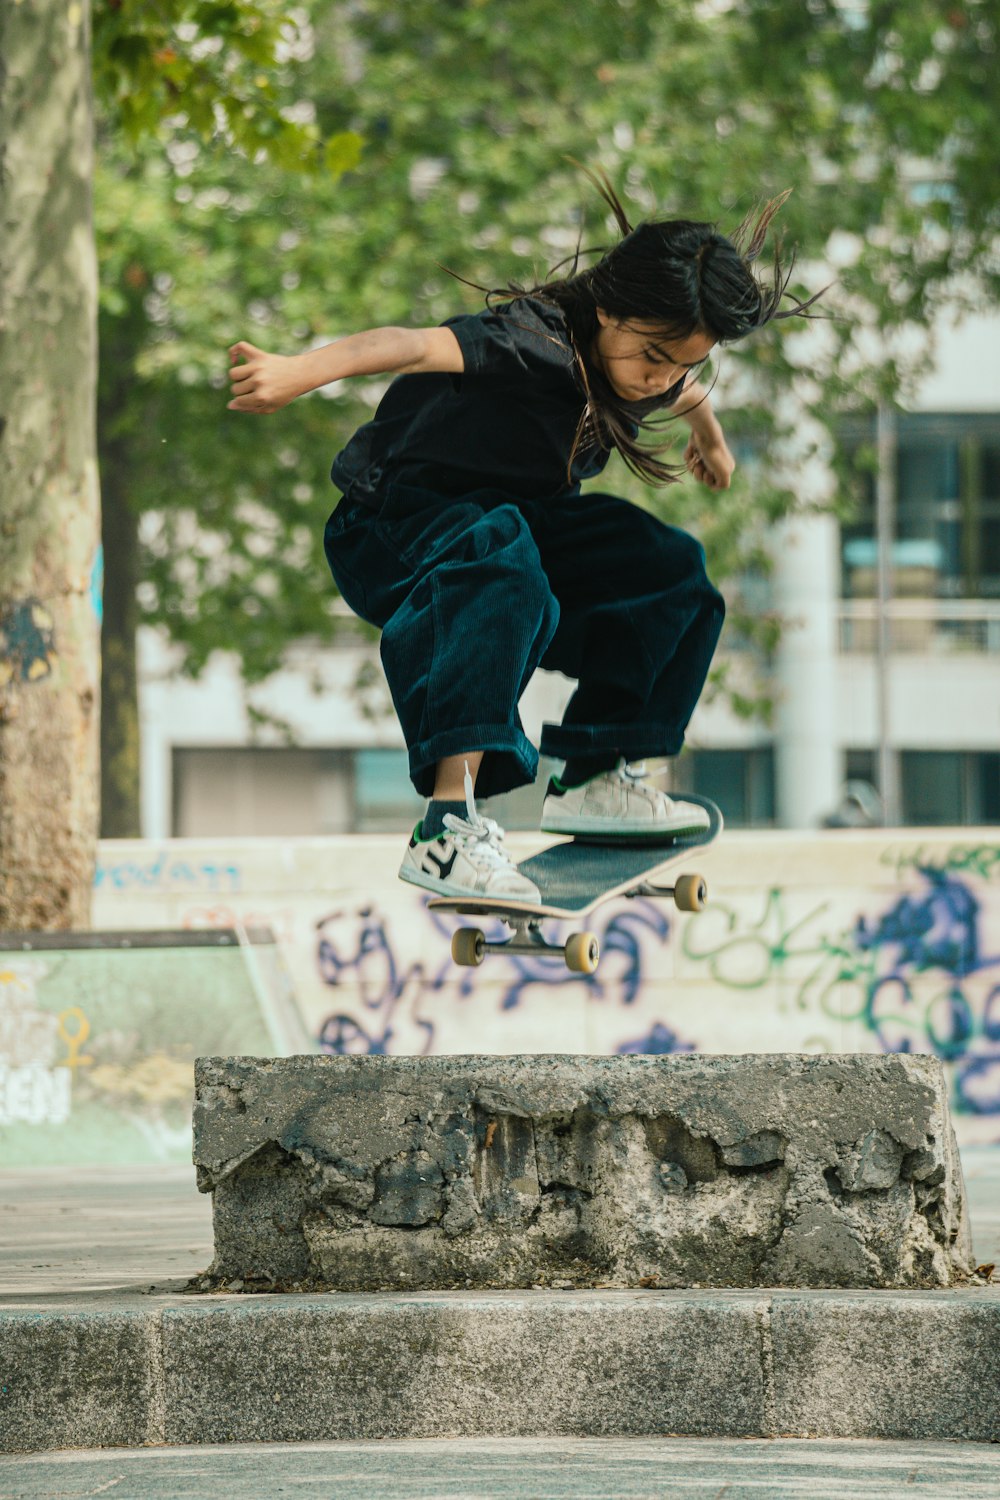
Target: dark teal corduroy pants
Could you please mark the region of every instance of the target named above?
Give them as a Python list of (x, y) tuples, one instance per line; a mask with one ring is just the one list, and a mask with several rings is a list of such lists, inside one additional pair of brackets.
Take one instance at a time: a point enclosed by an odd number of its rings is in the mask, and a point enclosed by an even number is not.
[(678, 754), (709, 668), (724, 618), (724, 601), (706, 576), (703, 548), (694, 538), (619, 498), (603, 494), (570, 494), (543, 502), (515, 502), (485, 490), (455, 500), (404, 486), (390, 486), (380, 495), (377, 508), (344, 498), (326, 525), (325, 550), (335, 581), (352, 610), (382, 630), (381, 658), (408, 748), (411, 778), (418, 793), (430, 796), (438, 760), (463, 751), (484, 751), (476, 794), (484, 799), (534, 780), (539, 756), (522, 729), (517, 704), (536, 667), (557, 670), (579, 683), (560, 725), (545, 724), (540, 750), (557, 759), (615, 753), (630, 760)]

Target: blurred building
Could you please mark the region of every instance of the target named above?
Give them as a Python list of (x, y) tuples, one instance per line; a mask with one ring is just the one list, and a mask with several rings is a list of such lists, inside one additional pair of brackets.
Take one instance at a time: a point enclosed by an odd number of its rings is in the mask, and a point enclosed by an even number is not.
[[(938, 364), (911, 411), (898, 418), (897, 495), (886, 722), (899, 790), (899, 821), (909, 825), (1000, 824), (1000, 317), (992, 315), (940, 331)], [(379, 669), (377, 648), (345, 624), (342, 645), (318, 653), (303, 641), (290, 650), (285, 670), (252, 695), (253, 706), (290, 726), (295, 743), (254, 742), (236, 659), (218, 656), (197, 684), (172, 675), (169, 650), (148, 630), (140, 638), (143, 836), (293, 835), (406, 830), (422, 809), (408, 781), (405, 752)], [(842, 527), (828, 514), (797, 518), (777, 538), (769, 604), (790, 622), (770, 670), (777, 706), (771, 726), (740, 719), (721, 702), (700, 706), (689, 735), (691, 749), (673, 768), (674, 785), (713, 796), (732, 826), (806, 828), (853, 815), (860, 785), (877, 786), (879, 740), (874, 482), (854, 522)], [(538, 673), (521, 706), (525, 729), (536, 739), (542, 719), (559, 716), (572, 686), (560, 677)], [(546, 766), (537, 786), (490, 803), (490, 813), (510, 828), (537, 826)]]

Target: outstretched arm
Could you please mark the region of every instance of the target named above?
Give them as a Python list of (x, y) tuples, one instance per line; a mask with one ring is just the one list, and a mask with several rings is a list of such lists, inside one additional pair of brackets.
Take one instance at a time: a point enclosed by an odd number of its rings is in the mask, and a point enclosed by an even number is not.
[(292, 356), (273, 355), (242, 340), (229, 348), (231, 367), (229, 371), (232, 398), (227, 409), (263, 414), (277, 411), (299, 396), (337, 379), (363, 375), (442, 372), (461, 373), (465, 368), (461, 349), (453, 332), (447, 327), (412, 329), (383, 327), (351, 335), (306, 353)]
[(683, 417), (691, 429), (691, 436), (684, 452), (684, 462), (693, 475), (712, 489), (729, 488), (736, 463), (726, 443), (722, 428), (712, 409), (708, 393), (699, 381), (689, 383), (671, 409)]

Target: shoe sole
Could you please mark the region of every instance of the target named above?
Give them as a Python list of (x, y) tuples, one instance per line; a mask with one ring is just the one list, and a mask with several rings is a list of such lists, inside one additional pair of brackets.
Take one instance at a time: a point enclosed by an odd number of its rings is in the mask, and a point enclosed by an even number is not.
[(509, 901), (530, 904), (539, 904), (541, 899), (539, 892), (533, 886), (531, 891), (520, 891), (474, 890), (460, 885), (456, 882), (436, 880), (429, 876), (424, 876), (422, 872), (400, 869), (397, 874), (400, 879), (432, 894), (449, 898), (468, 898), (480, 903), (495, 900), (499, 904)]
[(631, 826), (595, 817), (582, 817), (562, 822), (543, 819), (540, 825), (541, 832), (596, 839), (602, 842), (615, 842), (623, 839), (655, 842), (709, 832), (709, 822), (673, 824), (659, 823), (652, 827), (648, 824)]

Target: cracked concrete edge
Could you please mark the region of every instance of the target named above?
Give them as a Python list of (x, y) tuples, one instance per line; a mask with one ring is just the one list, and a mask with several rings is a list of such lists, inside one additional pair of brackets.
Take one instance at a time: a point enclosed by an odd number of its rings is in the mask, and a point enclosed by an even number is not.
[(0, 1452), (160, 1444), (463, 1436), (625, 1435), (784, 1436), (1000, 1441), (1000, 1296), (986, 1288), (947, 1293), (735, 1291), (433, 1294), (176, 1298), (150, 1309), (80, 1313), (19, 1310), (0, 1312)]
[(195, 1148), (199, 1189), (213, 1192), (215, 1258), (205, 1286), (359, 1291), (577, 1285), (760, 1287), (786, 1286), (923, 1287), (961, 1283), (972, 1269), (970, 1228), (940, 1062), (923, 1056), (777, 1054), (746, 1057), (386, 1057), (201, 1058), (196, 1061)]

